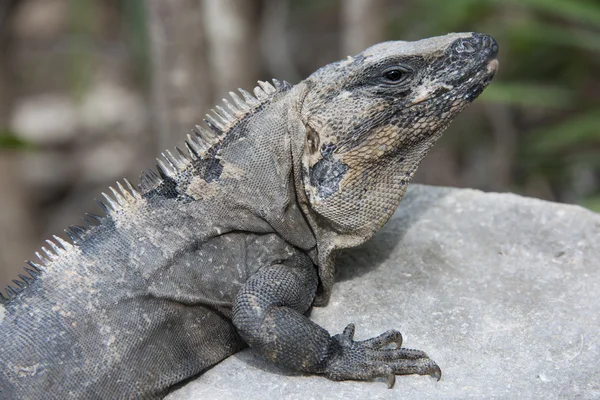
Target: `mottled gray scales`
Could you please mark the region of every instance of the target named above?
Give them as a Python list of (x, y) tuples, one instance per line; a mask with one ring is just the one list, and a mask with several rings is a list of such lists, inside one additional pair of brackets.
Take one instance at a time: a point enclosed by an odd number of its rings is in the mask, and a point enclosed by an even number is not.
[(478, 96), (497, 71), (497, 44), (485, 34), (460, 33), (414, 42), (385, 42), (372, 47), (357, 55), (324, 67), (294, 86), (284, 82), (260, 82), (253, 95), (241, 89), (206, 116), (206, 127), (195, 127), (182, 150), (167, 151), (158, 159), (157, 172), (144, 171), (138, 190), (127, 181), (112, 188), (101, 204), (107, 214), (103, 218), (88, 214), (89, 228), (72, 227), (67, 231), (72, 243), (55, 237), (7, 291), (0, 309), (0, 398), (161, 398), (172, 388), (248, 345), (268, 359), (293, 370), (323, 375), (333, 380), (387, 378), (391, 386), (396, 375), (417, 373), (440, 377), (440, 368), (423, 352), (401, 348), (401, 333), (392, 330), (368, 341), (353, 341), (354, 325), (334, 337), (304, 315), (312, 305), (325, 305), (333, 287), (335, 251), (364, 243), (389, 219), (401, 200), (420, 161), (453, 118)]

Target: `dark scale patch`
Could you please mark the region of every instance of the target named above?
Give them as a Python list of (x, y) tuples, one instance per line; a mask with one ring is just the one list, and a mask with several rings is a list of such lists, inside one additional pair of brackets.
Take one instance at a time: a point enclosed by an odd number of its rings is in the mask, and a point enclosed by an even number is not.
[(485, 87), (484, 85), (478, 83), (469, 88), (466, 93), (465, 98), (467, 101), (471, 102), (477, 98), (483, 91)]
[(328, 144), (323, 144), (321, 148), (321, 153), (322, 157), (326, 157), (333, 153), (337, 146), (335, 144), (331, 143), (326, 143)]
[[(445, 102), (441, 101), (438, 100), (433, 103), (432, 104), (428, 111), (430, 115), (436, 117), (434, 118), (440, 119), (442, 118), (442, 114), (446, 111), (447, 105)], [(439, 95), (435, 93), (435, 99), (441, 99), (444, 93), (445, 92), (441, 92)]]
[[(194, 199), (188, 195), (179, 191), (178, 186), (178, 182), (174, 179), (161, 173), (159, 168), (159, 173), (161, 176), (161, 183), (155, 188), (147, 192), (142, 195), (144, 198), (149, 200), (157, 197), (177, 200), (186, 203), (193, 201)], [(180, 173), (179, 186), (183, 182), (187, 188), (189, 181), (188, 174)]]
[(162, 180), (161, 184), (156, 188), (156, 194), (163, 197), (168, 198), (177, 198), (178, 196), (177, 186), (177, 182), (173, 179), (167, 176), (161, 174)]
[(219, 159), (213, 157), (201, 159), (194, 163), (194, 168), (196, 172), (197, 176), (201, 177), (204, 181), (208, 183), (214, 181), (218, 181), (221, 175), (223, 170), (223, 166)]
[(416, 120), (418, 120), (421, 116), (421, 111), (419, 107), (414, 107), (395, 115), (394, 116), (389, 123), (400, 128), (408, 128), (412, 126)]
[[(215, 144), (207, 150), (203, 158), (196, 160), (192, 163), (194, 176), (201, 177), (204, 181), (208, 183), (219, 180), (223, 171), (223, 165), (219, 158), (219, 152), (223, 149), (234, 143), (244, 136), (248, 130), (247, 126), (250, 113), (247, 117), (242, 119), (233, 125), (228, 133), (223, 137), (222, 141)], [(263, 103), (255, 108), (254, 113), (264, 109), (265, 103)]]
[[(247, 118), (243, 118), (231, 127), (230, 131), (225, 135), (221, 141), (216, 143), (206, 151), (202, 158), (197, 159), (192, 162), (191, 166), (178, 173), (176, 180), (161, 173), (162, 182), (159, 186), (143, 195), (146, 198), (153, 198), (157, 196), (164, 198), (178, 199), (179, 201), (190, 202), (195, 199), (184, 193), (193, 177), (200, 177), (208, 183), (219, 180), (223, 170), (223, 166), (218, 156), (219, 151), (243, 136), (246, 131)], [(264, 108), (264, 103), (254, 109), (254, 113), (259, 111)]]
[(339, 185), (349, 167), (340, 161), (333, 158), (333, 152), (328, 152), (325, 156), (314, 165), (310, 170), (310, 184), (317, 189), (318, 195), (322, 198), (326, 198), (339, 191)]

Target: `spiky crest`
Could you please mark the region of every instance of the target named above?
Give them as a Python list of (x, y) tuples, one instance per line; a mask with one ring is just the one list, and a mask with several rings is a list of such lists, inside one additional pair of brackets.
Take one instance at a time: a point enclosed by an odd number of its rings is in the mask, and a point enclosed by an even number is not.
[(17, 287), (9, 285), (5, 288), (6, 296), (0, 292), (0, 303), (6, 304), (14, 299), (17, 295), (38, 278), (46, 267), (91, 234), (96, 226), (100, 225), (105, 218), (112, 213), (119, 213), (124, 211), (128, 205), (142, 199), (142, 194), (147, 192), (159, 186), (166, 177), (174, 179), (195, 160), (203, 158), (211, 147), (221, 142), (234, 126), (272, 98), (276, 93), (288, 90), (292, 85), (287, 82), (273, 79), (271, 83), (258, 80), (258, 86), (253, 89), (254, 95), (242, 89), (237, 89), (243, 98), (233, 92), (229, 92), (231, 100), (223, 99), (223, 105), (218, 105), (207, 114), (204, 121), (208, 129), (197, 124), (188, 135), (185, 144), (186, 152), (176, 147), (174, 153), (168, 150), (162, 153), (162, 158), (157, 159), (157, 169), (158, 175), (152, 170), (146, 170), (142, 172), (140, 180), (139, 191), (125, 178), (125, 187), (117, 181), (117, 189), (109, 186), (112, 196), (103, 192), (104, 201), (95, 200), (105, 213), (104, 217), (88, 213), (82, 218), (86, 223), (87, 227), (71, 226), (65, 231), (71, 242), (54, 235), (53, 240), (46, 240), (49, 249), (44, 246), (40, 247), (46, 258), (38, 252), (35, 253), (40, 262), (25, 261), (31, 268), (23, 268), (26, 274), (18, 274), (20, 280), (12, 280)]

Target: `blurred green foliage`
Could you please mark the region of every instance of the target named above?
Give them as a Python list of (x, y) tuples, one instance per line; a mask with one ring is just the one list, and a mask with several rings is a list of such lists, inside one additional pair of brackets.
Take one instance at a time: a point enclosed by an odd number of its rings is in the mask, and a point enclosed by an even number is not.
[[(94, 42), (98, 34), (98, 0), (70, 0), (69, 15), (70, 24), (69, 31), (70, 40), (69, 51), (70, 58), (69, 67), (69, 75), (72, 95), (76, 99), (80, 98), (86, 91), (91, 83), (92, 74), (94, 70)], [(144, 0), (127, 0), (117, 3), (122, 19), (114, 26), (114, 30), (121, 36), (123, 41), (126, 42), (136, 61), (137, 83), (144, 87), (148, 84), (150, 73), (149, 50), (147, 23), (146, 4)]]
[(0, 149), (27, 149), (31, 147), (31, 145), (16, 136), (15, 133), (5, 128), (0, 127)]
[(141, 0), (127, 0), (120, 3), (124, 19), (125, 38), (131, 48), (136, 61), (138, 75), (137, 77), (142, 85), (147, 85), (150, 79), (150, 63), (147, 18), (146, 2)]
[(70, 33), (69, 50), (69, 57), (70, 57), (68, 74), (69, 78), (71, 93), (75, 99), (80, 99), (85, 93), (91, 83), (93, 68), (93, 47), (92, 42), (94, 23), (97, 13), (97, 5), (95, 0), (70, 0), (69, 5), (69, 29)]

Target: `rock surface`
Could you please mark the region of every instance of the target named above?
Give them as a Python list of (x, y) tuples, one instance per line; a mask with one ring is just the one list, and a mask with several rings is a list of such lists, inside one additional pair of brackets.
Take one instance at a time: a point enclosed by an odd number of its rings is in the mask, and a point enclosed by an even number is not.
[(509, 194), (486, 194), (479, 191), (413, 186), (392, 220), (369, 242), (360, 248), (345, 252), (338, 260), (339, 278), (328, 307), (314, 309), (311, 318), (334, 334), (341, 332), (349, 321), (357, 324), (356, 339), (367, 339), (393, 327), (404, 333), (404, 347), (423, 349), (440, 365), (443, 372), (441, 381), (419, 376), (398, 376), (395, 388), (388, 390), (384, 382), (333, 382), (321, 377), (292, 374), (269, 364), (249, 350), (236, 354), (168, 396), (170, 400), (199, 398), (210, 399), (412, 399), (515, 398), (523, 399), (600, 398), (600, 215), (575, 206), (556, 204)]

